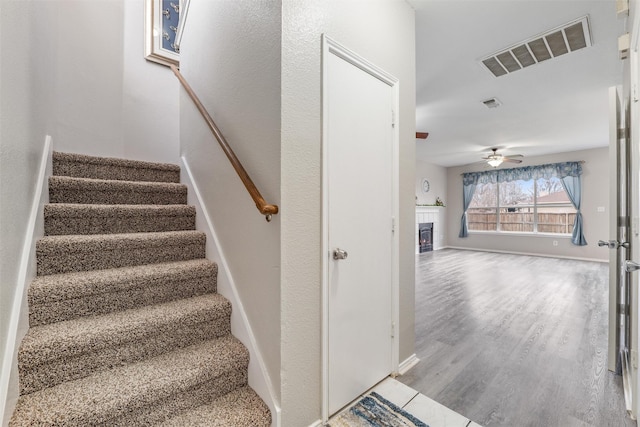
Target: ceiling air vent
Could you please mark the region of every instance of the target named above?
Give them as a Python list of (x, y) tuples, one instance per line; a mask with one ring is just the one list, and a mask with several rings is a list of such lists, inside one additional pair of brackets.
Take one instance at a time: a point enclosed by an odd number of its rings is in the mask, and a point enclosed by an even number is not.
[(517, 71), (521, 69), (592, 45), (588, 15), (551, 30), (543, 34), (536, 36), (493, 54), (480, 60), (484, 67), (497, 77)]
[(503, 104), (496, 98), (491, 98), (483, 101), (482, 102), (486, 107), (491, 108), (496, 108)]

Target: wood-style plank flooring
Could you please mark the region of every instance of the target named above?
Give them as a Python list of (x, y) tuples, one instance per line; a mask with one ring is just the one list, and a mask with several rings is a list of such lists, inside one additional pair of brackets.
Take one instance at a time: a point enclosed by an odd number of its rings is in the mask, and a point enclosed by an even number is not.
[(445, 249), (417, 256), (416, 287), (416, 353), (421, 362), (398, 380), (483, 426), (599, 427), (637, 426), (626, 414), (620, 377), (607, 370), (608, 264), (601, 263), (484, 252)]

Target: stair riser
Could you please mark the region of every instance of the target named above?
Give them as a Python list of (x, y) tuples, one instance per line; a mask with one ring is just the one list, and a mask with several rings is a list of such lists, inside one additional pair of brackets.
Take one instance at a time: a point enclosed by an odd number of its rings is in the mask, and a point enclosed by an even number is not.
[(135, 244), (130, 245), (126, 242), (103, 245), (100, 241), (66, 244), (44, 244), (42, 240), (36, 245), (37, 267), (37, 275), (45, 275), (83, 271), (98, 270), (175, 261), (182, 261), (205, 258), (206, 251), (204, 237), (199, 236), (182, 242), (174, 242), (168, 241), (164, 244), (151, 243), (147, 245)]
[(95, 343), (94, 351), (86, 352), (78, 355), (68, 356), (31, 367), (25, 367), (19, 355), (19, 363), (21, 394), (28, 394), (47, 387), (51, 387), (66, 381), (70, 381), (85, 377), (90, 374), (117, 366), (142, 360), (213, 338), (221, 337), (230, 333), (230, 316), (225, 314), (221, 317), (216, 313), (211, 313), (202, 322), (185, 324), (174, 323), (162, 331), (156, 331), (158, 335), (148, 336), (137, 336), (133, 341), (115, 346)]
[(160, 205), (183, 204), (187, 204), (187, 195), (186, 191), (174, 192), (156, 191), (158, 192), (142, 191), (96, 190), (88, 189), (79, 191), (75, 189), (56, 188), (50, 189), (49, 198), (50, 203), (66, 203), (89, 204), (155, 204)]
[(140, 287), (126, 289), (119, 292), (111, 292), (59, 301), (37, 303), (29, 302), (29, 321), (31, 327), (40, 325), (69, 320), (85, 316), (98, 315), (176, 300), (216, 292), (216, 275), (208, 277), (203, 277), (186, 281), (169, 281), (158, 286), (152, 282), (142, 282), (136, 285)]
[(129, 161), (124, 161), (117, 164), (111, 159), (103, 161), (102, 164), (98, 162), (87, 162), (80, 156), (77, 158), (70, 158), (64, 155), (61, 156), (56, 154), (53, 161), (53, 174), (66, 176), (99, 179), (134, 181), (173, 182), (180, 182), (180, 172), (178, 167), (167, 170), (146, 167), (145, 163), (137, 163)]
[(102, 422), (97, 426), (104, 427), (155, 426), (182, 411), (204, 405), (221, 396), (247, 384), (247, 368), (239, 370), (234, 370), (191, 389), (186, 390), (155, 402), (151, 405), (130, 410), (125, 415)]
[(152, 217), (144, 216), (124, 216), (120, 215), (106, 216), (80, 216), (76, 217), (49, 215), (45, 215), (45, 225), (44, 232), (46, 236), (57, 235), (75, 235), (132, 233), (145, 232), (157, 232), (191, 230), (195, 230), (195, 213), (176, 216), (166, 216), (156, 215)]

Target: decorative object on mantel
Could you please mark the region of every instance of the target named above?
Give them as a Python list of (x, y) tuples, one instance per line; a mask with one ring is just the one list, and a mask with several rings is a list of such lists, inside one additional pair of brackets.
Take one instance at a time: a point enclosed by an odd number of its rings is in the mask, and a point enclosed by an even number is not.
[(446, 207), (443, 201), (438, 197), (436, 197), (435, 203), (431, 204), (423, 204), (417, 203), (418, 199), (417, 195), (416, 197), (416, 207)]
[(156, 62), (165, 65), (179, 65), (179, 48), (186, 19), (189, 2), (191, 0), (145, 0), (145, 26), (144, 30), (145, 46), (145, 58), (150, 61)]

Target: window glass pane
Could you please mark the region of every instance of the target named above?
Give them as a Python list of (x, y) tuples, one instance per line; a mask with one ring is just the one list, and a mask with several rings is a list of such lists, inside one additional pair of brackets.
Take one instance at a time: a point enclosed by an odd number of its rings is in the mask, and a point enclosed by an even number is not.
[(480, 207), (497, 207), (497, 184), (486, 183), (488, 184), (478, 184), (474, 193), (472, 201), (470, 205), (471, 208)]
[(550, 233), (569, 234), (572, 232), (576, 214), (576, 210), (571, 203), (569, 198), (565, 191), (559, 178), (554, 177), (547, 179), (542, 178), (537, 180), (537, 211), (538, 215), (537, 220), (538, 224), (537, 231), (543, 233)]
[(500, 230), (510, 232), (534, 232), (534, 210), (532, 206), (530, 207), (516, 207), (500, 208)]
[(559, 178), (553, 177), (548, 179), (542, 178), (538, 179), (536, 183), (537, 185), (537, 203), (539, 207), (542, 206), (554, 203), (562, 203), (571, 204), (570, 200), (564, 189), (564, 188)]
[(518, 181), (504, 182), (499, 184), (500, 202), (500, 206), (511, 206), (515, 207), (525, 205), (532, 206), (534, 202), (534, 184), (533, 180), (524, 181), (522, 180), (516, 180)]
[(468, 230), (479, 231), (497, 231), (497, 212), (496, 208), (470, 208), (467, 212), (467, 222)]

